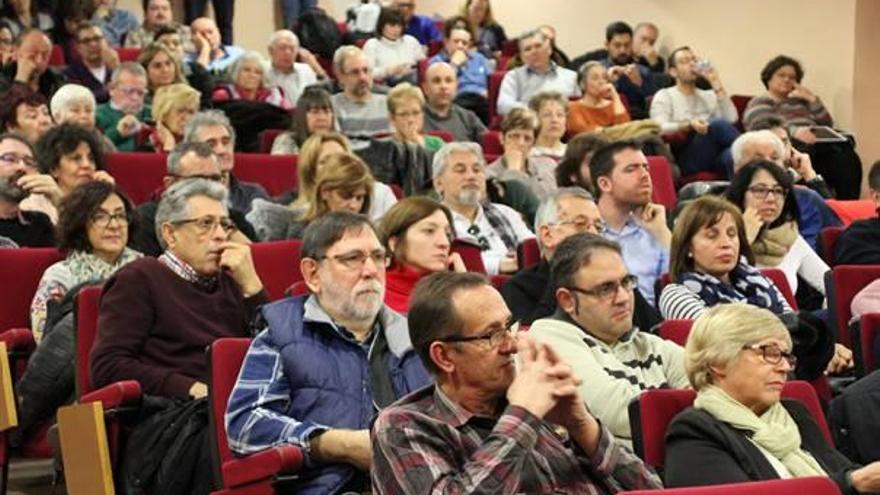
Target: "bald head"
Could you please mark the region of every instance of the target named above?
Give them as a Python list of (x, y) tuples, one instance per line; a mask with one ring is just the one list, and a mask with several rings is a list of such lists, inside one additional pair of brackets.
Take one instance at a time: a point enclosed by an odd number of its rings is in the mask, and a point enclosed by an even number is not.
[(426, 97), (427, 104), (436, 111), (444, 112), (451, 106), (457, 92), (457, 81), (456, 72), (450, 64), (443, 62), (438, 62), (429, 66), (424, 75), (423, 90)]
[(202, 35), (209, 43), (212, 49), (215, 50), (220, 47), (221, 39), (219, 30), (214, 20), (206, 17), (201, 17), (194, 20), (191, 25), (193, 35)]

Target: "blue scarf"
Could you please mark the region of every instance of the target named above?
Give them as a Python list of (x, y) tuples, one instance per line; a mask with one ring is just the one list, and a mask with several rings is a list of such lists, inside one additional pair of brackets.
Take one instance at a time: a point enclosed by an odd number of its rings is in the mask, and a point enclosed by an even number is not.
[(757, 269), (741, 260), (729, 274), (730, 284), (724, 282), (713, 276), (696, 272), (687, 272), (679, 275), (679, 282), (700, 297), (708, 307), (726, 303), (743, 302), (760, 307), (765, 308), (778, 315), (782, 314), (785, 310), (785, 306), (775, 285)]

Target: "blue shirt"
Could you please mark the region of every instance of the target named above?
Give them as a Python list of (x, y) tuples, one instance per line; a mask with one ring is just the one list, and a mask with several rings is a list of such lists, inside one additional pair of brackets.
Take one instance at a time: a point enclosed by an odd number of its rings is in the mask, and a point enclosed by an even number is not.
[(659, 243), (657, 239), (630, 217), (620, 230), (616, 232), (606, 225), (602, 233), (605, 238), (619, 243), (622, 249), (623, 259), (629, 273), (637, 276), (639, 289), (651, 306), (656, 306), (655, 293), (655, 281), (664, 273), (668, 271), (669, 259), (669, 251)]
[[(215, 75), (225, 71), (240, 57), (244, 54), (245, 50), (240, 47), (232, 45), (224, 45), (220, 47), (224, 54), (223, 56), (217, 59), (212, 59), (207, 68), (208, 71)], [(197, 63), (197, 54), (190, 54), (187, 58), (188, 63), (189, 62)]]
[[(648, 118), (648, 112), (647, 97), (653, 95), (657, 90), (653, 76), (649, 68), (639, 64), (636, 64), (642, 79), (642, 86), (635, 85), (628, 77), (624, 76), (619, 77), (615, 85), (618, 92), (626, 97), (630, 114), (635, 121), (640, 118)], [(605, 67), (609, 68), (615, 65), (610, 59), (606, 58), (602, 62)]]
[[(469, 93), (474, 93), (487, 96), (488, 92), (488, 77), (491, 72), (488, 60), (484, 55), (477, 51), (471, 50), (468, 54), (468, 58), (466, 62), (457, 67), (458, 94)], [(443, 50), (431, 58), (428, 65), (438, 62), (445, 62), (451, 64), (449, 55)]]
[(406, 28), (405, 34), (409, 34), (419, 40), (420, 44), (427, 45), (432, 41), (442, 41), (442, 35), (433, 20), (426, 16), (417, 15), (413, 15)]

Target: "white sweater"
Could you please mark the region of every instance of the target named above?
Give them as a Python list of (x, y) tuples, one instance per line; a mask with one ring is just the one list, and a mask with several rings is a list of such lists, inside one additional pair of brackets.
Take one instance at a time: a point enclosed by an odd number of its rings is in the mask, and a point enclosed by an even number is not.
[(402, 64), (406, 64), (415, 67), (419, 61), (426, 57), (424, 50), (416, 38), (410, 35), (404, 35), (396, 41), (392, 41), (385, 38), (371, 38), (363, 45), (363, 51), (369, 63), (373, 68), (373, 78), (378, 79), (384, 79), (387, 75), (389, 69)]
[(730, 97), (726, 95), (721, 97), (711, 90), (696, 89), (694, 95), (684, 95), (676, 85), (657, 91), (652, 100), (650, 111), (650, 118), (661, 124), (661, 130), (665, 133), (678, 131), (680, 122), (701, 119), (708, 121), (715, 119), (723, 119), (734, 124), (738, 118), (737, 110)]
[[(783, 271), (793, 293), (797, 293), (798, 281), (798, 274), (814, 289), (825, 295), (824, 274), (831, 269), (827, 265), (799, 234), (779, 265), (771, 268), (777, 268)], [(759, 269), (768, 266), (758, 264)]]

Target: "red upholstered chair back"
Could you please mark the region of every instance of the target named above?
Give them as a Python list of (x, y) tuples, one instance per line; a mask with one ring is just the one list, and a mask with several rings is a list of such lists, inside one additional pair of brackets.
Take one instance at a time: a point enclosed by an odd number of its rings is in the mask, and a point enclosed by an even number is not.
[(221, 338), (214, 341), (209, 350), (210, 380), (209, 392), (213, 431), (216, 438), (216, 450), (221, 464), (234, 459), (233, 453), (229, 450), (224, 420), (228, 399), (235, 384), (251, 341), (249, 338)]
[(506, 70), (499, 70), (490, 74), (488, 84), (488, 115), (490, 123), (495, 120), (497, 113), (497, 104), (498, 96), (501, 84), (506, 73)]
[(431, 130), (426, 132), (426, 134), (429, 135), (441, 138), (445, 143), (447, 143), (455, 141), (455, 136), (451, 132), (443, 130)]
[(154, 192), (161, 188), (167, 171), (166, 155), (161, 153), (130, 152), (132, 153), (110, 153), (106, 155), (106, 164), (108, 172), (113, 176), (117, 184), (129, 197), (136, 205), (149, 201)]
[(66, 61), (63, 46), (56, 44), (52, 46), (49, 58), (48, 64), (53, 67), (62, 66), (66, 65)]
[(272, 301), (284, 297), (285, 290), (296, 282), (302, 280), (302, 275), (300, 270), (301, 250), (301, 240), (287, 240), (271, 242), (255, 243), (251, 245), (251, 252), (256, 270)]
[(834, 226), (830, 227), (826, 227), (821, 230), (819, 237), (819, 253), (822, 258), (828, 265), (833, 267), (836, 264), (834, 254), (835, 245), (839, 237), (845, 229), (845, 227)]
[(76, 344), (76, 350), (75, 365), (77, 398), (91, 392), (93, 388), (90, 377), (90, 354), (97, 335), (100, 301), (102, 290), (101, 286), (84, 287), (77, 295), (75, 308)]
[(270, 195), (275, 196), (296, 187), (298, 182), (297, 169), (297, 155), (277, 155), (236, 153), (235, 158), (235, 167), (233, 172), (240, 181), (260, 183)]
[(744, 130), (742, 120), (747, 106), (749, 102), (753, 97), (753, 95), (732, 95), (731, 98), (732, 101), (737, 110), (738, 118), (736, 125), (741, 131)]
[(141, 52), (141, 48), (115, 48), (121, 62), (137, 62)]
[(648, 164), (653, 186), (652, 200), (656, 203), (661, 204), (667, 209), (667, 215), (670, 215), (675, 206), (677, 200), (677, 196), (672, 174), (672, 170), (666, 158), (662, 156), (647, 156)]
[(488, 131), (483, 136), (481, 140), (481, 146), (482, 146), (484, 155), (492, 155), (496, 156), (503, 155), (504, 151), (502, 143), (502, 136), (500, 131)]
[(686, 344), (693, 322), (693, 320), (677, 320), (671, 319), (662, 322), (659, 329), (659, 336), (664, 339), (674, 342), (682, 346)]
[(851, 339), (848, 327), (852, 315), (850, 305), (855, 295), (867, 285), (880, 277), (880, 266), (874, 265), (839, 265), (832, 268), (832, 272), (826, 273), (826, 284), (829, 306), (835, 316), (838, 328), (836, 330), (838, 337), (838, 342), (851, 348)]
[(797, 310), (798, 308), (795, 296), (782, 270), (775, 268), (764, 268), (759, 270), (769, 279), (773, 282), (783, 295), (791, 308)]
[(534, 266), (541, 262), (541, 254), (537, 238), (529, 238), (518, 245), (518, 261), (520, 270)]
[(21, 248), (19, 249), (0, 249), (0, 272), (2, 280), (0, 286), (0, 332), (13, 328), (30, 328), (30, 306), (40, 280), (45, 270), (51, 265), (63, 259), (63, 255), (56, 248)]
[(452, 242), (451, 250), (459, 254), (463, 261), (465, 266), (469, 272), (486, 273), (486, 269), (481, 256), (481, 251), (480, 247), (469, 242), (457, 239)]
[(806, 494), (815, 495), (840, 495), (840, 491), (836, 484), (828, 477), (809, 477), (805, 478), (780, 479), (764, 481), (682, 488), (669, 488), (653, 490), (640, 490), (620, 492), (620, 495), (802, 495)]
[(867, 375), (876, 369), (877, 365), (874, 353), (874, 344), (880, 335), (880, 313), (871, 313), (862, 315), (859, 324), (859, 338), (853, 342), (858, 349), (854, 349), (856, 363), (862, 375)]
[(275, 140), (279, 135), (287, 131), (284, 129), (267, 129), (259, 133), (259, 152), (265, 154), (270, 153)]
[(786, 382), (782, 393), (782, 397), (788, 399), (794, 399), (799, 401), (809, 410), (824, 436), (829, 445), (833, 445), (833, 440), (830, 429), (826, 419), (825, 414), (819, 399), (815, 386), (809, 382), (796, 380)]

